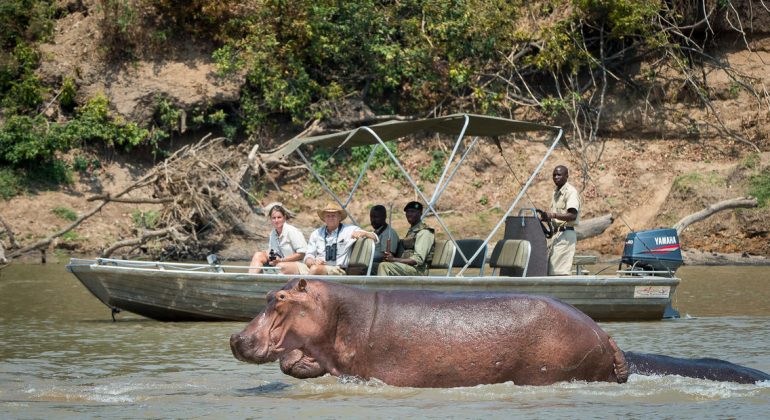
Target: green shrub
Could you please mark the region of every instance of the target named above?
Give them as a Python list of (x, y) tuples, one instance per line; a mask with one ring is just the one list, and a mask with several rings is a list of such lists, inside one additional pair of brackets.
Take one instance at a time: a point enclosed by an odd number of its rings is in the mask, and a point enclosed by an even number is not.
[(7, 200), (19, 194), (22, 190), (22, 182), (20, 178), (12, 169), (6, 168), (0, 168), (0, 198)]
[(441, 151), (432, 151), (432, 159), (429, 165), (424, 167), (419, 170), (420, 179), (425, 181), (436, 182), (441, 174), (443, 169), (445, 165), (445, 161), (447, 156), (445, 152)]
[(59, 103), (62, 108), (67, 111), (71, 111), (75, 109), (76, 103), (77, 87), (73, 79), (67, 76), (62, 83), (61, 92), (59, 96)]
[(109, 102), (104, 95), (99, 94), (77, 109), (75, 118), (63, 126), (58, 126), (58, 131), (55, 135), (61, 137), (61, 144), (96, 143), (103, 143), (111, 147), (119, 146), (126, 150), (130, 150), (139, 145), (151, 143), (154, 148), (157, 144), (150, 141), (150, 131), (139, 127), (136, 123), (122, 121), (120, 117), (114, 116), (109, 109)]
[(101, 168), (101, 162), (98, 158), (94, 157), (90, 157), (83, 154), (77, 154), (73, 159), (71, 168), (81, 173), (85, 173)]
[(767, 207), (770, 202), (770, 167), (765, 169), (758, 174), (751, 177), (749, 183), (749, 193), (751, 196), (756, 197), (760, 207)]
[(71, 221), (75, 221), (77, 218), (77, 213), (70, 209), (66, 207), (62, 206), (58, 206), (52, 209), (52, 213), (65, 220)]
[(35, 117), (13, 115), (7, 119), (0, 129), (0, 161), (18, 168), (33, 167), (53, 161), (57, 150), (68, 150), (69, 142), (53, 134), (46, 119), (39, 115)]

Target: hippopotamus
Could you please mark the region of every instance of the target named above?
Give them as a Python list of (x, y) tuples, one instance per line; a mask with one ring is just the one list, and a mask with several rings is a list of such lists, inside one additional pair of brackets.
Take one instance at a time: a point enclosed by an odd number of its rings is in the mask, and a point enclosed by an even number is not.
[(749, 383), (770, 379), (766, 373), (716, 359), (684, 359), (622, 351), (611, 337), (592, 319), (572, 306), (555, 298), (511, 293), (449, 292), (406, 290), (381, 291), (362, 289), (320, 280), (294, 279), (278, 291), (268, 293), (266, 308), (240, 332), (231, 335), (230, 344), (234, 356), (242, 361), (260, 364), (279, 360), (282, 372), (298, 378), (312, 378), (327, 374), (380, 380), (389, 385), (416, 387), (453, 387), (508, 382), (520, 385), (546, 385), (562, 381), (587, 381), (626, 382), (630, 373), (653, 374), (676, 374), (701, 378)]

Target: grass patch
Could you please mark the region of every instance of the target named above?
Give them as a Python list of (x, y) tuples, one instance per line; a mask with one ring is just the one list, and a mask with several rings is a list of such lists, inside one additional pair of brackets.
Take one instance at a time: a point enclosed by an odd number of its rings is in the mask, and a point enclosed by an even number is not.
[(58, 206), (52, 209), (52, 213), (65, 220), (71, 221), (75, 221), (77, 218), (77, 213), (70, 209), (66, 207), (62, 206)]
[(757, 153), (750, 153), (739, 163), (739, 167), (743, 169), (754, 169), (758, 167), (760, 163), (760, 155)]
[(160, 213), (156, 211), (145, 211), (137, 210), (132, 213), (132, 219), (137, 227), (149, 229), (153, 229), (157, 227), (160, 215)]
[(686, 194), (691, 193), (703, 186), (723, 186), (725, 183), (725, 178), (714, 172), (704, 173), (706, 174), (696, 173), (690, 173), (678, 176), (672, 183), (672, 190), (676, 192)]
[(70, 230), (62, 235), (61, 236), (62, 239), (69, 242), (74, 241), (80, 240), (81, 239), (79, 235), (74, 231)]

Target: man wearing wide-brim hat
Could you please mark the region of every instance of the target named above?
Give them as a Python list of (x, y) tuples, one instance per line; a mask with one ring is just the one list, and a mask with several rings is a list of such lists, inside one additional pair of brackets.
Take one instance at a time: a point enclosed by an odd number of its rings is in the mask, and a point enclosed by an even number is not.
[(308, 270), (299, 274), (330, 275), (345, 275), (353, 243), (359, 238), (364, 237), (372, 238), (376, 243), (379, 237), (372, 232), (368, 232), (355, 225), (341, 223), (348, 215), (338, 203), (330, 203), (316, 212), (325, 225), (313, 231), (310, 236), (304, 262)]
[(435, 244), (435, 237), (434, 230), (426, 225), (422, 220), (423, 205), (415, 200), (407, 204), (404, 209), (405, 216), (410, 225), (405, 237), (399, 241), (398, 251), (395, 256), (389, 252), (385, 252), (382, 261), (379, 265), (377, 275), (398, 275), (403, 276), (428, 275)]

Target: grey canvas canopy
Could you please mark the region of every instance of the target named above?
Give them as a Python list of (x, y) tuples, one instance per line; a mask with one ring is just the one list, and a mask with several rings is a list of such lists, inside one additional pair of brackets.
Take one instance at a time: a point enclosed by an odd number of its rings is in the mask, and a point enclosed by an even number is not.
[(454, 114), (448, 116), (408, 121), (389, 121), (373, 125), (335, 133), (311, 137), (295, 138), (287, 142), (272, 152), (267, 154), (268, 160), (281, 159), (293, 153), (302, 146), (317, 146), (325, 148), (352, 147), (379, 143), (377, 136), (384, 142), (399, 139), (418, 132), (432, 132), (450, 135), (456, 135), (486, 137), (493, 137), (502, 136), (514, 133), (533, 132), (556, 132), (561, 131), (559, 127), (530, 122), (513, 120), (497, 117), (468, 114)]
[[(282, 159), (295, 152), (305, 163), (308, 169), (326, 192), (346, 210), (374, 155), (378, 148), (382, 147), (407, 181), (426, 204), (425, 214), (431, 213), (452, 242), (457, 246), (457, 241), (436, 210), (434, 206), (470, 152), (477, 144), (479, 138), (488, 137), (495, 138), (515, 133), (539, 132), (552, 134), (552, 142), (545, 155), (530, 176), (504, 215), (472, 256), (465, 255), (458, 247), (459, 256), (466, 264), (458, 275), (462, 274), (483, 250), (502, 225), (507, 217), (517, 205), (555, 148), (562, 138), (563, 130), (559, 127), (536, 123), (513, 120), (497, 117), (468, 114), (454, 114), (449, 116), (407, 121), (390, 121), (336, 133), (309, 137), (297, 137), (285, 143), (277, 149), (264, 155), (262, 159), (274, 161)], [(397, 140), (419, 132), (437, 133), (457, 136), (453, 149), (447, 158), (441, 175), (435, 185), (434, 189), (429, 198), (393, 153), (385, 146), (385, 142)], [(347, 148), (374, 144), (367, 161), (345, 200), (337, 196), (319, 174), (314, 170), (309, 160), (302, 150), (303, 146), (331, 149)], [(464, 143), (464, 137), (474, 137), (472, 141)], [(347, 212), (353, 223), (358, 224), (353, 215)]]

